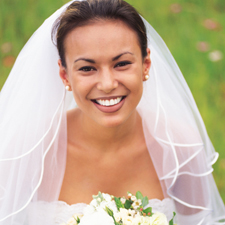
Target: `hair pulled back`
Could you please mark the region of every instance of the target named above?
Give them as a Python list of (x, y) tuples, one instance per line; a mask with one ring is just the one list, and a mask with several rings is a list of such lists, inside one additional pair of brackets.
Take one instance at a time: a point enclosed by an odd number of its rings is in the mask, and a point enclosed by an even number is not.
[(65, 12), (57, 19), (53, 27), (52, 32), (52, 39), (56, 38), (55, 42), (57, 46), (60, 58), (64, 67), (66, 67), (64, 41), (66, 37), (71, 31), (77, 27), (83, 26), (93, 21), (101, 19), (106, 20), (120, 20), (127, 24), (128, 26), (136, 32), (140, 46), (143, 59), (147, 54), (146, 50), (147, 46), (147, 40), (146, 29), (142, 19), (134, 7), (133, 7), (126, 2), (122, 0), (85, 0), (81, 1), (75, 1), (69, 5)]

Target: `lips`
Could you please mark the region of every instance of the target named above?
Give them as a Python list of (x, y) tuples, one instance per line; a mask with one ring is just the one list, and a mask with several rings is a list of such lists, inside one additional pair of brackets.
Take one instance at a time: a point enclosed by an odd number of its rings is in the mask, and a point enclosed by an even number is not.
[(117, 111), (123, 106), (125, 98), (127, 97), (125, 96), (122, 96), (118, 97), (113, 97), (105, 99), (106, 98), (100, 99), (101, 98), (97, 99), (92, 100), (92, 101), (99, 110), (105, 113), (112, 113)]

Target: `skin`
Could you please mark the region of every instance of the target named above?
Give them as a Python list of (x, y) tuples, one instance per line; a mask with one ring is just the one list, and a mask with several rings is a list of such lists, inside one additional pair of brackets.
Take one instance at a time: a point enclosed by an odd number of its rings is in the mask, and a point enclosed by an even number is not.
[[(149, 71), (151, 63), (150, 58), (150, 50), (147, 49), (148, 55), (143, 59), (141, 55), (141, 51), (136, 33), (121, 21), (102, 20), (94, 22), (84, 26), (76, 28), (68, 34), (65, 40), (65, 55), (67, 68), (64, 68), (59, 59), (59, 74), (65, 86), (69, 85), (78, 106), (79, 107), (68, 112), (67, 119), (68, 134), (67, 159), (65, 174), (59, 199), (70, 204), (82, 202), (89, 203), (93, 194), (97, 194), (99, 191), (111, 194), (117, 196), (126, 196), (127, 191), (134, 193), (139, 190), (150, 198), (164, 199), (163, 192), (147, 149), (144, 137), (141, 118), (135, 109), (141, 98), (143, 89), (143, 82)], [(124, 98), (117, 109), (99, 106), (96, 104), (96, 100), (103, 99), (114, 99), (122, 96)], [(105, 108), (109, 109), (109, 113), (104, 111)]]

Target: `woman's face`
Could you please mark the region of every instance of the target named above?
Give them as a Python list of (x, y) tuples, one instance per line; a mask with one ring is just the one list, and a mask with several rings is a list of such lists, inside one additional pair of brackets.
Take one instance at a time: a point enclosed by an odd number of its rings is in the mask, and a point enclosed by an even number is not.
[(141, 99), (143, 88), (143, 83), (144, 77), (148, 74), (150, 66), (150, 52), (148, 49), (148, 55), (143, 62), (141, 51), (136, 33), (124, 23), (118, 20), (114, 21), (100, 21), (76, 28), (68, 34), (64, 42), (65, 48), (65, 57), (67, 66), (66, 70), (62, 65), (59, 59), (60, 75), (65, 85), (70, 85), (76, 102), (84, 116), (103, 126), (110, 127), (117, 126), (132, 118), (136, 112), (136, 107)]

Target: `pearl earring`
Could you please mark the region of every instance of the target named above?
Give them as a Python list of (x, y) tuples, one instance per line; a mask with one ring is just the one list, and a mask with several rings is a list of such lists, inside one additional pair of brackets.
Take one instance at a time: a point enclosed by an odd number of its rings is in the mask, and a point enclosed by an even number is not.
[(65, 87), (67, 91), (70, 91), (70, 86), (68, 85)]
[(145, 75), (145, 80), (148, 80), (149, 79), (149, 75), (147, 75), (149, 74)]

